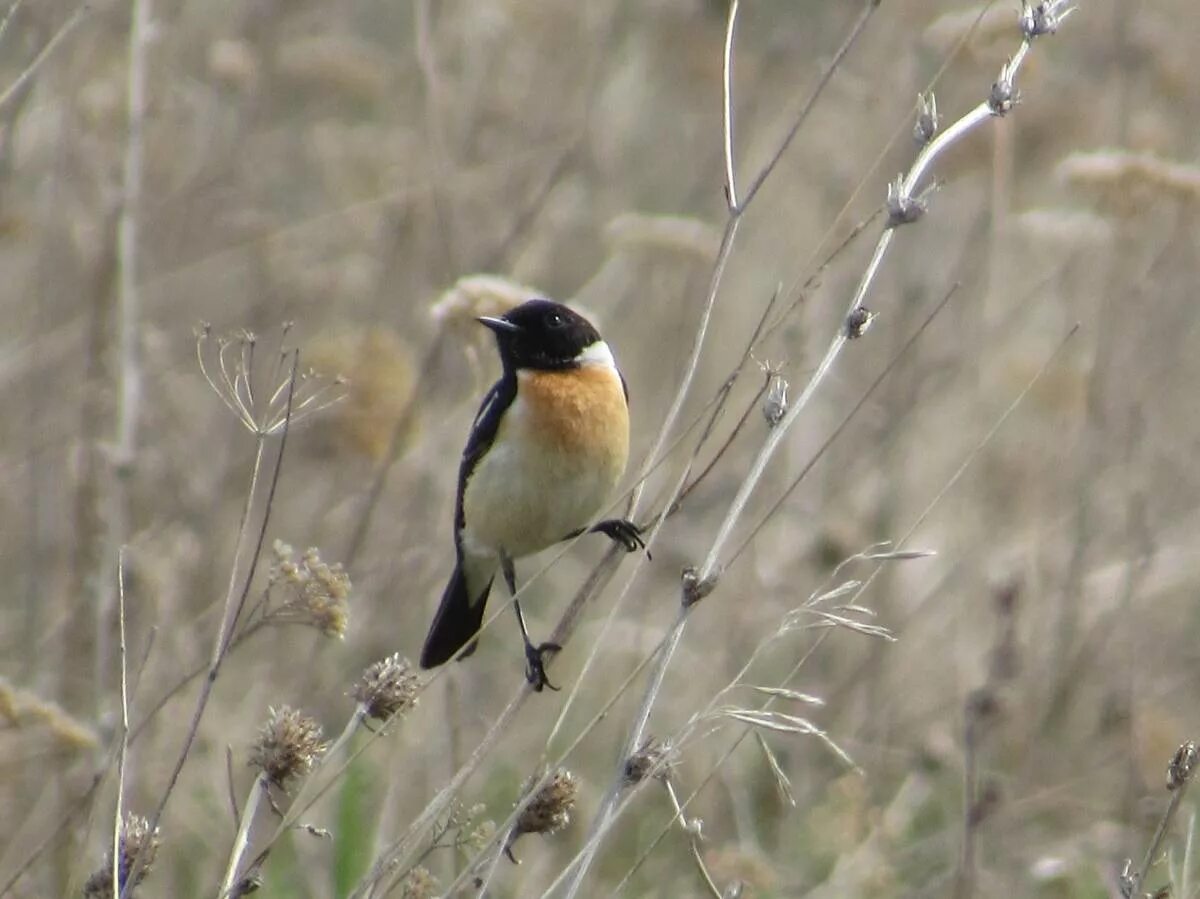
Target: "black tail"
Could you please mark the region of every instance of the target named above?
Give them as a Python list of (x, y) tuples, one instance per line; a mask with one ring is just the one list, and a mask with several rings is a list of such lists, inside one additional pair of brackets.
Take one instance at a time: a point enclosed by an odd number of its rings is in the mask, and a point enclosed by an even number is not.
[(445, 590), (424, 644), (420, 658), (421, 668), (432, 668), (449, 661), (466, 645), (466, 649), (461, 656), (465, 658), (475, 651), (477, 643), (475, 638), (482, 624), (486, 601), (493, 580), (488, 580), (480, 596), (471, 597), (463, 565), (460, 559)]

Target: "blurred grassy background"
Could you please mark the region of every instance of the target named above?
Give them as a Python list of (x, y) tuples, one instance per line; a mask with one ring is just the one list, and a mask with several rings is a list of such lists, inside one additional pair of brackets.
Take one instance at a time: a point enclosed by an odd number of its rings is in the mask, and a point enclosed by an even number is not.
[[(650, 447), (685, 365), (722, 227), (721, 61), (726, 5), (702, 0), (409, 2), (153, 2), (140, 215), (140, 423), (133, 457), (114, 459), (120, 369), (117, 238), (126, 140), (129, 4), (100, 2), (0, 113), (0, 304), (6, 323), (0, 357), (0, 575), (3, 579), (0, 884), (53, 833), (56, 838), (15, 886), (15, 896), (61, 895), (100, 863), (113, 810), (113, 778), (60, 828), (101, 769), (120, 721), (114, 545), (125, 543), (130, 667), (145, 661), (132, 702), (134, 723), (185, 673), (207, 663), (218, 624), (255, 443), (206, 386), (195, 361), (195, 326), (272, 335), (288, 320), (305, 362), (349, 378), (349, 398), (291, 433), (267, 535), (347, 564), (354, 586), (344, 640), (299, 627), (266, 629), (230, 655), (166, 816), (148, 895), (213, 895), (233, 836), (224, 753), (231, 746), (238, 794), (248, 787), (247, 748), (269, 705), (300, 705), (337, 733), (353, 709), (347, 692), (365, 664), (395, 651), (414, 657), (452, 561), (450, 522), (458, 452), (495, 363), (460, 279), (487, 272), (586, 308), (615, 348), (631, 389), (636, 467)], [(910, 540), (938, 557), (885, 570), (862, 600), (899, 642), (834, 631), (810, 657), (792, 686), (827, 700), (809, 713), (864, 769), (853, 774), (811, 738), (765, 734), (793, 786), (796, 808), (783, 803), (762, 753), (748, 741), (723, 764), (688, 812), (704, 818), (705, 855), (720, 884), (742, 877), (751, 896), (951, 895), (963, 837), (964, 726), (972, 721), (981, 791), (973, 895), (1112, 896), (1120, 860), (1141, 854), (1164, 802), (1164, 766), (1179, 742), (1200, 731), (1196, 588), (1200, 575), (1198, 340), (1200, 85), (1193, 73), (1200, 21), (1186, 0), (1084, 2), (1059, 35), (1039, 41), (1019, 81), (1022, 103), (951, 153), (924, 221), (901, 232), (867, 303), (880, 319), (846, 354), (766, 475), (741, 533), (763, 514), (920, 321), (956, 282), (958, 294), (693, 617), (650, 730), (668, 738), (727, 683), (755, 647), (849, 555), (910, 529), (1076, 321), (1083, 327)], [(881, 205), (887, 182), (911, 162), (913, 100), (935, 77), (939, 109), (951, 119), (981, 100), (1016, 42), (1012, 4), (996, 3), (961, 43), (981, 8), (930, 0), (883, 3), (742, 224), (682, 424), (696, 420), (728, 375), (774, 290), (790, 305), (832, 248)], [(392, 735), (375, 743), (312, 816), (335, 840), (298, 833), (271, 856), (262, 896), (339, 896), (457, 767), (522, 680), (508, 618), (487, 631), (477, 657), (444, 673)], [(742, 185), (768, 160), (860, 8), (860, 3), (746, 2), (736, 41), (736, 144)], [(561, 751), (675, 618), (680, 568), (701, 559), (767, 427), (756, 413), (680, 514), (668, 522), (553, 749)], [(571, 827), (548, 840), (526, 838), (493, 884), (496, 896), (536, 896), (582, 843), (633, 710), (627, 695), (568, 760), (582, 791)], [(755, 356), (780, 366), (797, 393), (835, 330), (879, 228), (876, 222), (831, 265)], [(537, 696), (461, 798), (503, 820), (542, 749), (565, 693)], [(130, 751), (128, 805), (147, 814), (163, 793), (194, 703), (195, 683), (165, 706)], [(606, 843), (587, 894), (607, 896), (670, 817), (665, 795), (649, 790)], [(18, 8), (0, 42), (0, 86), (12, 84), (75, 6), (47, 0)], [(672, 832), (627, 883), (625, 896), (702, 895), (684, 837)], [(531, 590), (532, 630), (545, 634), (603, 547), (580, 544)], [(677, 782), (690, 794), (729, 742), (725, 731), (681, 750)], [(615, 592), (609, 590), (555, 666), (554, 680), (571, 685)], [(811, 632), (780, 640), (749, 678), (776, 684), (814, 643)], [(754, 371), (738, 383), (704, 463), (762, 384)], [(376, 470), (395, 458), (361, 544), (354, 541)], [(649, 508), (689, 459), (680, 449), (649, 480)], [(443, 850), (425, 863), (446, 884), (463, 860)], [(986, 713), (967, 715), (968, 696), (983, 687)]]

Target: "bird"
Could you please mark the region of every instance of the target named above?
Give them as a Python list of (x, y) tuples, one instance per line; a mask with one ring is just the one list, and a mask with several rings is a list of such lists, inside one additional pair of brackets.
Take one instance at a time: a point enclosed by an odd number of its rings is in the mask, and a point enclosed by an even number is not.
[[(645, 546), (638, 526), (621, 517), (593, 522), (625, 472), (629, 451), (630, 429), (627, 386), (609, 346), (586, 317), (560, 303), (540, 298), (525, 301), (498, 317), (482, 316), (476, 320), (493, 331), (503, 374), (486, 394), (476, 414), (459, 467), (454, 520), (455, 568), (441, 598), (421, 652), (420, 663), (426, 670), (475, 652), (485, 605), (497, 572), (501, 573), (511, 595), (517, 594), (514, 561), (586, 532), (603, 533), (630, 553)], [(519, 599), (513, 603), (524, 644), (526, 678), (534, 690), (557, 689), (546, 677), (544, 655), (561, 650), (559, 644), (531, 642)]]

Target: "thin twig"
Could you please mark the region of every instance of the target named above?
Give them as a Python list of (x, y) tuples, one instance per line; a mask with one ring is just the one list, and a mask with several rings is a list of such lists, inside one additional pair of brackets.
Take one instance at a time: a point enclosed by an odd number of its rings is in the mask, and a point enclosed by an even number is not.
[(80, 23), (91, 10), (86, 2), (78, 7), (10, 86), (0, 96), (0, 111), (2, 111), (14, 97), (19, 95), (26, 84), (37, 72), (63, 41)]
[(117, 779), (112, 846), (112, 895), (117, 896), (121, 891), (120, 875), (121, 861), (121, 846), (126, 759), (128, 748), (129, 720), (129, 699), (127, 667), (126, 616), (126, 599), (124, 577), (124, 546), (118, 552), (117, 568), (121, 712), (121, 728), (117, 764)]
[(740, 5), (739, 0), (731, 0), (725, 38), (723, 58), (723, 138), (727, 205), (732, 212), (738, 209), (738, 200), (736, 188), (733, 137), (733, 43), (738, 13)]
[(226, 745), (225, 759), (226, 763), (226, 784), (228, 792), (228, 797), (231, 808), (233, 824), (236, 830), (239, 824), (241, 814), (235, 790), (233, 756), (233, 749), (231, 745)]
[(1161, 849), (1163, 843), (1195, 773), (1198, 760), (1197, 745), (1189, 740), (1180, 746), (1168, 767), (1167, 785), (1172, 794), (1167, 807), (1159, 821), (1153, 837), (1139, 868), (1131, 875), (1128, 870), (1130, 863), (1126, 861), (1126, 869), (1121, 875), (1122, 894), (1129, 899), (1140, 899), (1145, 880)]
[[(286, 447), (298, 369), (299, 353), (293, 350), (286, 410), (280, 436), (280, 444), (253, 553), (250, 558), (243, 587), (239, 594), (236, 588), (243, 544), (248, 530), (253, 501), (261, 471), (267, 436), (261, 432), (256, 438), (256, 451), (248, 491), (236, 537), (235, 549), (222, 617), (207, 674), (203, 682), (183, 743), (168, 780), (167, 786), (148, 824), (148, 829), (152, 834), (158, 826), (194, 743), (213, 688), (228, 649), (233, 630), (250, 589), (267, 531)], [(143, 860), (144, 849), (131, 863), (127, 885), (136, 881), (135, 874)], [(124, 890), (121, 899), (129, 894)]]
[(412, 394), (413, 398), (402, 412), (393, 425), (385, 452), (378, 464), (365, 498), (343, 560), (348, 569), (352, 569), (363, 547), (377, 505), (383, 493), (391, 468), (396, 460), (401, 442), (415, 419), (419, 406), (418, 398), (423, 396), (433, 378), (432, 372), (434, 361), (440, 351), (443, 342), (441, 332), (431, 342), (419, 368), (419, 373)]
[(123, 168), (123, 189), (118, 230), (118, 270), (119, 284), (118, 319), (120, 363), (115, 456), (119, 472), (127, 472), (135, 457), (141, 392), (139, 331), (140, 321), (140, 297), (138, 279), (140, 239), (140, 213), (143, 178), (144, 130), (146, 103), (146, 59), (152, 13), (152, 0), (134, 0), (131, 11), (127, 84), (127, 135)]
[(947, 292), (942, 299), (889, 361), (866, 390), (791, 482), (756, 523), (731, 554), (730, 562), (740, 557), (762, 529), (777, 513), (811, 471), (875, 392), (891, 374), (917, 341), (940, 314), (961, 286), (956, 282)]
[[(869, 0), (858, 20), (826, 70), (774, 156), (761, 171), (742, 202), (736, 205), (732, 204), (711, 278), (707, 297), (684, 376), (648, 461), (657, 456), (689, 390), (698, 363), (709, 321), (742, 215), (753, 201), (762, 185), (771, 174), (849, 50), (858, 39), (878, 4), (877, 0)], [(654, 667), (647, 695), (649, 699), (638, 714), (622, 755), (622, 763), (641, 744), (653, 699), (657, 695), (667, 668), (681, 637), (689, 606), (683, 603), (678, 621), (667, 638)], [(597, 835), (607, 828), (613, 809), (619, 798), (622, 774), (618, 771), (601, 807), (593, 821), (591, 834), (565, 898), (574, 899), (580, 889), (598, 845)], [(674, 494), (666, 505), (670, 507), (683, 486), (682, 481), (675, 486)], [(781, 435), (786, 430), (780, 423), (771, 433)], [(639, 494), (635, 492), (631, 509), (635, 507)], [(732, 66), (732, 43), (727, 54)], [(652, 541), (657, 529), (649, 535)], [(794, 420), (796, 409), (790, 416)]]
[[(897, 226), (916, 220), (925, 209), (917, 190), (924, 176), (941, 154), (987, 120), (1009, 110), (997, 97), (1014, 95), (1013, 82), (1027, 54), (1033, 37), (1024, 34), (1021, 45), (1013, 59), (1004, 67), (988, 99), (971, 110), (925, 146), (905, 176), (897, 180), (889, 192), (889, 219), (847, 308), (846, 321), (858, 309), (875, 279)], [(768, 435), (729, 508), (702, 563), (695, 569), (691, 584), (703, 585), (703, 593), (711, 592), (720, 570), (722, 551), (755, 492), (768, 463), (792, 426), (805, 409), (831, 370), (852, 335), (843, 323), (799, 397)], [(657, 659), (641, 703), (635, 715), (622, 757), (627, 757), (642, 742), (651, 712), (661, 691), (672, 656), (680, 642), (691, 611), (696, 604), (685, 584), (677, 618)], [(575, 899), (604, 832), (611, 826), (619, 799), (619, 770), (596, 816), (565, 899)], [(746, 202), (755, 194), (753, 185)]]
[(751, 203), (785, 154), (827, 86), (833, 75), (864, 31), (871, 17), (883, 0), (867, 0), (862, 12), (822, 73), (815, 88), (810, 94), (794, 120), (787, 135), (777, 147), (772, 157), (752, 181), (741, 206), (736, 208), (742, 212)]
[(218, 899), (224, 899), (232, 894), (235, 884), (239, 865), (249, 843), (249, 834), (261, 800), (269, 788), (269, 783), (266, 773), (260, 772), (255, 778), (248, 794), (228, 862), (226, 872), (219, 891), (217, 895)]
[(0, 23), (0, 41), (2, 41), (6, 33), (12, 19), (14, 15), (22, 5), (23, 0), (13, 0)]
[(723, 899), (724, 893), (716, 883), (708, 870), (700, 851), (701, 836), (696, 823), (689, 822), (679, 801), (673, 783), (669, 777), (664, 777), (663, 782), (674, 812), (673, 820), (678, 822), (688, 841), (689, 847), (703, 881), (715, 899)]

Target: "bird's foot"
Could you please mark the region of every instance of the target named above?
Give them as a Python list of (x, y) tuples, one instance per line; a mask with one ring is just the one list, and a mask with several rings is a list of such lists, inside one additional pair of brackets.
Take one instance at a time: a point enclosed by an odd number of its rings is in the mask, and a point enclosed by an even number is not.
[(541, 692), (544, 687), (554, 691), (560, 690), (549, 681), (545, 671), (543, 658), (546, 653), (556, 653), (562, 650), (561, 645), (551, 642), (544, 642), (535, 647), (530, 643), (525, 644), (526, 666), (526, 678), (535, 692)]
[(633, 552), (646, 547), (639, 526), (626, 519), (608, 519), (593, 525), (590, 531), (604, 534), (615, 542), (620, 544), (628, 552)]

